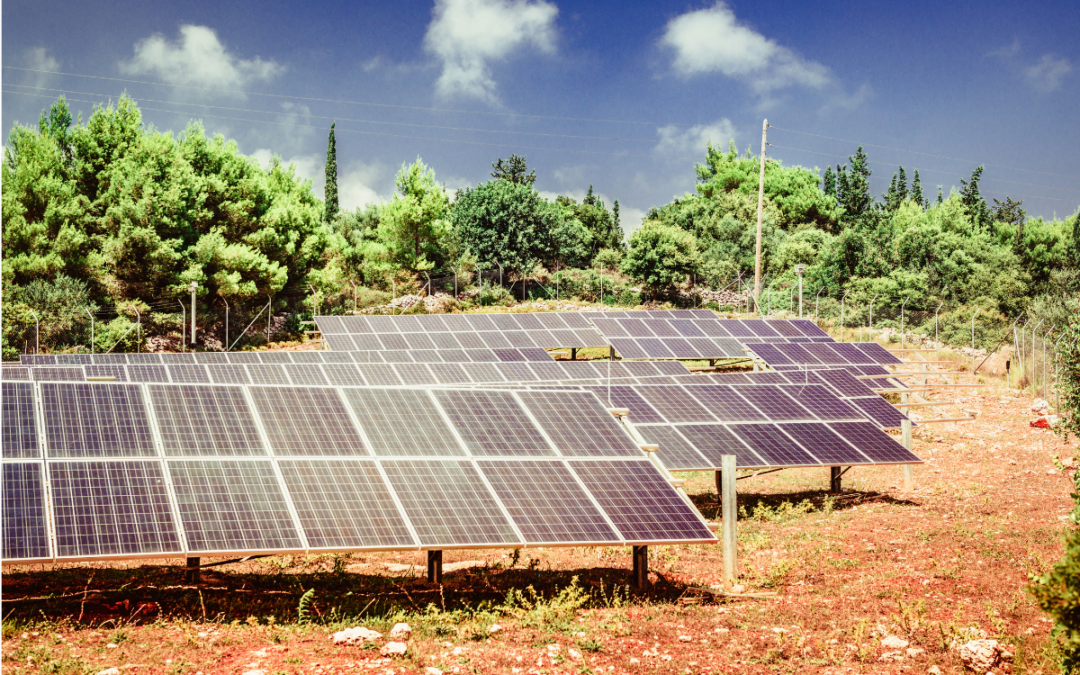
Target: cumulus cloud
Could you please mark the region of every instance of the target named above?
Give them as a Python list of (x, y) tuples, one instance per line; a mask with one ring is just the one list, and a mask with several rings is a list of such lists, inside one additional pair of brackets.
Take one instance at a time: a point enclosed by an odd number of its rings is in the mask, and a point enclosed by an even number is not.
[(730, 77), (742, 79), (761, 94), (795, 85), (820, 89), (833, 82), (832, 74), (826, 66), (804, 58), (738, 21), (733, 11), (722, 1), (709, 8), (689, 12), (672, 19), (667, 25), (660, 44), (674, 51), (673, 69), (685, 77), (718, 72)]
[(548, 54), (555, 51), (555, 19), (558, 13), (558, 7), (543, 0), (436, 0), (435, 9), (424, 40), (424, 49), (442, 61), (442, 71), (435, 88), (441, 96), (474, 98), (493, 103), (497, 102), (496, 85), (490, 73), (490, 62), (501, 60), (522, 49), (531, 47)]
[(205, 26), (183, 25), (177, 40), (171, 41), (161, 34), (156, 34), (135, 43), (133, 59), (119, 63), (120, 72), (131, 75), (152, 75), (172, 84), (195, 85), (225, 88), (241, 88), (252, 82), (271, 79), (284, 71), (284, 67), (271, 60), (264, 60), (257, 56), (250, 59), (244, 59), (228, 51), (213, 29)]
[[(646, 211), (628, 206), (620, 200), (620, 226), (625, 236), (629, 236), (642, 222), (646, 214)], [(569, 197), (581, 203), (587, 195), (587, 191), (582, 189), (555, 191), (537, 191), (541, 198), (553, 201), (560, 195)], [(604, 203), (605, 207), (610, 210), (613, 208), (614, 200), (604, 193), (594, 192), (594, 196)]]
[(706, 125), (697, 125), (690, 127), (671, 125), (657, 128), (657, 133), (660, 139), (654, 150), (659, 154), (685, 154), (703, 155), (710, 140), (714, 146), (726, 147), (727, 143), (735, 138), (735, 127), (728, 118), (722, 118), (716, 122)]
[(1029, 84), (1039, 91), (1050, 92), (1060, 88), (1062, 79), (1073, 70), (1072, 66), (1069, 60), (1063, 57), (1059, 59), (1050, 54), (1044, 54), (1038, 63), (1024, 69), (1023, 73)]
[[(377, 161), (370, 164), (359, 162), (350, 162), (347, 166), (339, 168), (338, 179), (339, 204), (342, 209), (349, 210), (370, 204), (380, 204), (388, 201), (394, 196), (394, 174), (387, 166)], [(286, 166), (293, 165), (297, 176), (312, 181), (312, 189), (315, 195), (320, 197), (324, 194), (325, 178), (325, 156), (317, 153), (296, 155), (288, 158), (281, 158), (281, 163)], [(250, 154), (265, 168), (269, 168), (276, 153), (268, 148), (259, 148)]]
[[(22, 63), (25, 68), (37, 71), (58, 71), (61, 65), (59, 61), (50, 55), (45, 47), (39, 46), (26, 50)], [(42, 87), (54, 76), (44, 72), (37, 72), (33, 73), (25, 73), (28, 80), (27, 84), (37, 87)]]

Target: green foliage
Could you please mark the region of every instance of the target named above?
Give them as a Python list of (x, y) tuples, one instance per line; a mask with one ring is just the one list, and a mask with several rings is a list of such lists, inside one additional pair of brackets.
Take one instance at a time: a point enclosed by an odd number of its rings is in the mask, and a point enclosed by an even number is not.
[(860, 145), (854, 156), (849, 158), (850, 169), (847, 165), (838, 168), (837, 189), (837, 200), (844, 210), (842, 221), (843, 226), (857, 222), (872, 210), (874, 199), (870, 193), (869, 178), (872, 173), (868, 165), (868, 159)]
[(568, 221), (576, 221), (583, 229), (579, 249), (574, 249), (575, 254), (580, 249), (578, 259), (583, 261), (579, 264), (572, 264), (570, 255), (560, 251), (558, 256), (562, 264), (569, 267), (585, 267), (599, 264), (595, 257), (605, 249), (622, 252), (623, 246), (623, 233), (619, 225), (617, 201), (613, 210), (609, 211), (604, 203), (594, 195), (591, 184), (588, 192), (580, 204), (570, 197), (560, 196), (556, 198), (555, 203), (560, 209), (563, 218)]
[(493, 180), (479, 185), (475, 188), (464, 188), (458, 194), (451, 216), (451, 221), (463, 246), (472, 252), (482, 267), (489, 270), (497, 267), (496, 260), (508, 272), (528, 273), (551, 253), (551, 233), (559, 219), (559, 213), (550, 203), (543, 201), (531, 186), (503, 180)]
[(328, 223), (333, 222), (339, 210), (337, 173), (335, 127), (336, 123), (332, 123), (329, 134), (327, 156), (325, 170), (324, 203), (325, 201), (324, 220)]
[(528, 169), (525, 157), (512, 154), (508, 160), (499, 159), (491, 165), (493, 169), (490, 175), (494, 180), (504, 180), (516, 184), (525, 185), (531, 187), (535, 184), (536, 178), (535, 170), (527, 173)]
[(298, 621), (298, 625), (302, 626), (310, 623), (311, 617), (311, 609), (314, 601), (315, 589), (311, 588), (303, 594), (299, 601), (297, 609)]
[[(1067, 438), (1069, 433), (1080, 436), (1080, 311), (1074, 310), (1070, 322), (1064, 329), (1063, 334), (1057, 338), (1057, 391), (1060, 398), (1059, 411), (1060, 421), (1057, 430)], [(1076, 475), (1080, 481), (1080, 471)]]
[(669, 290), (674, 284), (685, 281), (688, 275), (696, 273), (701, 264), (701, 257), (694, 237), (686, 231), (651, 220), (642, 224), (630, 237), (629, 249), (621, 264), (621, 269), (624, 274), (641, 283), (654, 294)]
[(403, 165), (395, 180), (397, 191), (393, 200), (380, 208), (377, 232), (378, 240), (386, 249), (389, 260), (395, 269), (407, 269), (414, 272), (421, 272), (441, 266), (445, 257), (442, 245), (450, 226), (448, 218), (449, 201), (444, 189), (436, 182), (434, 172), (418, 158), (410, 167)]
[(966, 213), (970, 218), (974, 229), (981, 229), (989, 226), (991, 219), (990, 211), (985, 200), (981, 195), (979, 189), (979, 184), (984, 168), (981, 164), (973, 170), (970, 181), (961, 179), (960, 197)]

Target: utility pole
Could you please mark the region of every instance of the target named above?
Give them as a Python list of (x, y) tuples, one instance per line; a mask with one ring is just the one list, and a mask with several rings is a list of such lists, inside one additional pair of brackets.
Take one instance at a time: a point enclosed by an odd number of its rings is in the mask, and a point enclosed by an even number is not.
[(189, 285), (189, 289), (191, 293), (191, 342), (190, 344), (194, 346), (196, 343), (196, 318), (195, 314), (196, 296), (196, 292), (198, 287), (196, 282), (192, 281)]
[(769, 126), (767, 119), (763, 120), (761, 153), (760, 158), (759, 191), (757, 218), (757, 227), (755, 269), (755, 299), (756, 311), (760, 316), (760, 306), (759, 299), (761, 287), (761, 277), (762, 267), (761, 263), (762, 243), (763, 199), (763, 192), (767, 142), (766, 133)]

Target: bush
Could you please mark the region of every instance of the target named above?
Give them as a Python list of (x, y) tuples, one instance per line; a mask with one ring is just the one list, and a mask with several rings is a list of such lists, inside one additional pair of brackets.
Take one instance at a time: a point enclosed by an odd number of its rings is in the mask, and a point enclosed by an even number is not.
[(621, 271), (631, 278), (640, 282), (655, 295), (670, 290), (676, 283), (684, 281), (687, 276), (696, 272), (701, 265), (701, 256), (693, 235), (677, 227), (665, 225), (655, 220), (648, 220), (630, 236), (629, 249), (621, 265)]

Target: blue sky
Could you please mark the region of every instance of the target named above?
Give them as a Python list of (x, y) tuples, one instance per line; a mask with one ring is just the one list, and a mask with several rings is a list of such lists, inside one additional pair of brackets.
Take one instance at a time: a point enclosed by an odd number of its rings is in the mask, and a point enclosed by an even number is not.
[(327, 129), (337, 119), (339, 187), (346, 208), (391, 197), (395, 170), (420, 155), (449, 189), (486, 181), (492, 162), (513, 152), (527, 156), (541, 192), (581, 197), (590, 184), (608, 201), (620, 199), (625, 230), (635, 228), (646, 210), (694, 188), (693, 164), (703, 157), (707, 140), (759, 150), (762, 118), (770, 119), (771, 157), (812, 168), (843, 162), (859, 142), (868, 147), (874, 192), (882, 193), (898, 163), (920, 171), (927, 194), (958, 185), (979, 162), (987, 165), (981, 189), (987, 197), (1023, 199), (1030, 215), (1065, 217), (1080, 203), (1080, 2), (899, 3), (728, 2), (568, 3), (557, 0), (448, 0), (383, 3), (207, 2), (203, 1), (78, 3), (9, 0), (3, 4), (3, 132), (6, 138), (15, 122), (34, 122), (49, 99), (64, 91), (86, 117), (95, 101), (109, 101), (125, 90), (140, 102), (147, 122), (178, 133), (194, 117), (265, 162), (273, 153), (294, 164), (321, 196)]

